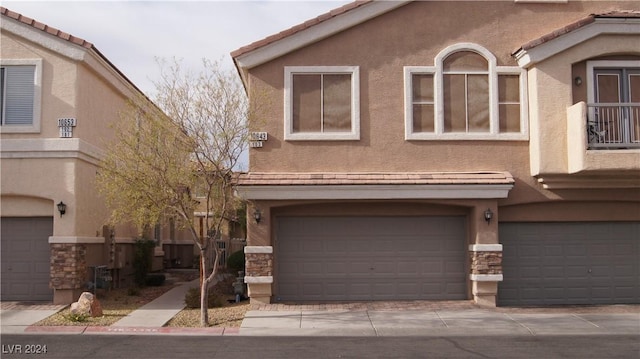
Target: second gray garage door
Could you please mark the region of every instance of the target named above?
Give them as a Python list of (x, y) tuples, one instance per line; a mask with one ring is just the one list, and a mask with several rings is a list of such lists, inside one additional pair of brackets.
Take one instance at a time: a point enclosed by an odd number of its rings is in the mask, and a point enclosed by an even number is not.
[(498, 305), (602, 304), (640, 303), (640, 223), (625, 222), (581, 223), (501, 223), (499, 236), (503, 247), (503, 269), (504, 281), (499, 284)]
[(276, 244), (276, 275), (277, 287), (276, 300), (308, 301), (357, 300), (408, 300), (413, 299), (444, 300), (467, 299), (466, 253), (465, 247), (466, 229), (464, 217), (279, 217)]

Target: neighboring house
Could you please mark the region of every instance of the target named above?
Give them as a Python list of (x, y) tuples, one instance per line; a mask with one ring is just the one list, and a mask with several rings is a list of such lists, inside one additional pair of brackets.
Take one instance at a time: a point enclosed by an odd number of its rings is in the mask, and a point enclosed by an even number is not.
[[(95, 187), (94, 181), (105, 146), (114, 136), (111, 125), (130, 98), (143, 94), (90, 43), (4, 8), (0, 8), (1, 44), (0, 61), (1, 107), (0, 144), (1, 166), (1, 300), (52, 300), (56, 303), (72, 303), (93, 279), (94, 266), (106, 266), (115, 286), (124, 286), (132, 283), (132, 244), (136, 233), (124, 227), (113, 230), (103, 226), (108, 216), (108, 212)], [(192, 260), (193, 245), (175, 237), (170, 225), (156, 228), (152, 238), (158, 241), (155, 253), (154, 269), (162, 269), (162, 240), (166, 241), (172, 256), (185, 252), (182, 248), (187, 247), (191, 254), (186, 262)], [(59, 211), (57, 205), (63, 203), (67, 206), (64, 213)]]
[(519, 305), (640, 303), (640, 2), (610, 1), (514, 0), (510, 1), (357, 1), (231, 53), (254, 107), (260, 112), (250, 152), (250, 171), (242, 176), (237, 192), (251, 203), (246, 252), (246, 280), (252, 302), (375, 300), (472, 300), (483, 305)]

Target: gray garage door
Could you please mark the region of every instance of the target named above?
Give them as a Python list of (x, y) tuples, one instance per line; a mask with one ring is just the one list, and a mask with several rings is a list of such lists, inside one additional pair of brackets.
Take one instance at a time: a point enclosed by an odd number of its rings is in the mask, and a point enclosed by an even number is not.
[(1, 234), (1, 266), (2, 274), (0, 299), (7, 301), (50, 301), (53, 297), (53, 291), (49, 288), (50, 266), (50, 248), (47, 238), (53, 234), (53, 221), (52, 217), (36, 218), (0, 218)]
[(602, 304), (640, 303), (640, 223), (571, 223), (501, 223), (499, 236), (503, 247), (503, 265), (504, 281), (499, 284), (498, 305)]
[(428, 299), (435, 300), (466, 299), (467, 295), (466, 277), (466, 263), (467, 253), (465, 246), (466, 225), (464, 217), (283, 217), (278, 219), (276, 250), (277, 269), (276, 278), (278, 284), (276, 300), (293, 300), (300, 301)]

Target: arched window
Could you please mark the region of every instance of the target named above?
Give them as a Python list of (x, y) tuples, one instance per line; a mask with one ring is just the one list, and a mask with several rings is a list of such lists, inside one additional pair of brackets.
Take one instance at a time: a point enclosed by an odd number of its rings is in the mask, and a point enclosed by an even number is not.
[(459, 51), (449, 55), (444, 59), (442, 68), (443, 90), (444, 132), (449, 133), (480, 132), (490, 132), (490, 124), (489, 71), (488, 61), (480, 55), (471, 51)]
[(526, 139), (526, 98), (524, 70), (516, 66), (496, 66), (496, 57), (484, 48), (475, 44), (464, 43), (450, 46), (439, 53), (434, 60), (435, 66), (417, 66), (405, 67), (405, 137), (409, 140), (432, 139)]

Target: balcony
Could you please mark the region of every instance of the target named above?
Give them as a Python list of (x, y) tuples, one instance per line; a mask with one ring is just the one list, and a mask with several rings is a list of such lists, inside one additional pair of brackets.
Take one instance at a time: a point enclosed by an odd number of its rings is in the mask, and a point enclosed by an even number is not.
[(599, 103), (595, 104), (588, 104), (587, 119), (587, 138), (589, 150), (599, 150), (604, 149), (608, 150), (640, 148), (640, 103)]
[(636, 187), (639, 183), (638, 176), (640, 169), (640, 103), (619, 103), (611, 104), (603, 103), (588, 105), (584, 102), (579, 102), (567, 109), (567, 162), (569, 174), (579, 174), (594, 176), (602, 176), (608, 186), (619, 180), (624, 182), (624, 186)]

